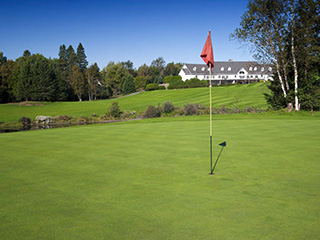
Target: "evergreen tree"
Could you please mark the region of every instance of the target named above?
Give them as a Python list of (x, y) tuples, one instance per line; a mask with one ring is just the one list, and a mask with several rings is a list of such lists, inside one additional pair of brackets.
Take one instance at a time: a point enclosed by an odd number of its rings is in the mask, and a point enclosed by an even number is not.
[(66, 47), (64, 44), (60, 46), (59, 53), (59, 58), (57, 64), (57, 68), (58, 88), (57, 99), (60, 100), (67, 100), (69, 95), (68, 90), (70, 87), (68, 79), (68, 56), (66, 48)]
[(3, 54), (3, 52), (0, 52), (0, 103), (5, 103), (8, 98), (8, 94), (7, 89), (8, 87), (6, 83), (8, 82), (6, 80), (8, 72), (7, 65), (7, 59)]
[(37, 54), (21, 57), (17, 59), (17, 63), (10, 77), (10, 81), (13, 93), (17, 100), (23, 100), (30, 101), (28, 100), (44, 101), (42, 100), (52, 101), (56, 99), (56, 81), (54, 71), (54, 66), (51, 60), (46, 59), (43, 55)]
[(67, 72), (68, 90), (68, 99), (71, 100), (75, 100), (74, 97), (74, 90), (71, 83), (73, 79), (73, 68), (77, 63), (77, 57), (73, 47), (70, 44), (69, 47), (67, 49)]
[(129, 94), (135, 92), (136, 88), (135, 83), (132, 76), (131, 75), (127, 77), (124, 81), (122, 85), (122, 93), (125, 94)]
[(31, 54), (29, 50), (25, 50), (23, 54), (23, 57), (27, 57), (31, 56)]
[(87, 58), (85, 54), (85, 51), (81, 43), (80, 42), (77, 48), (77, 55), (76, 53), (77, 60), (77, 64), (83, 72), (86, 70), (88, 63), (89, 62), (85, 59)]
[(68, 47), (66, 52), (67, 66), (68, 78), (69, 78), (68, 80), (70, 81), (72, 77), (72, 72), (73, 66), (77, 64), (77, 56), (72, 46), (70, 44), (69, 47)]

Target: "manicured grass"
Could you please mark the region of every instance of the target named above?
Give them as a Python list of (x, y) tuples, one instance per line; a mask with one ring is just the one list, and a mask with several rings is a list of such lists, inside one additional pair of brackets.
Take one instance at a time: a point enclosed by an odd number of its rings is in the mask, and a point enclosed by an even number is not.
[[(120, 106), (121, 110), (134, 110), (138, 112), (144, 111), (148, 105), (155, 105), (162, 104), (166, 101), (170, 101), (181, 107), (187, 103), (193, 103), (204, 104), (205, 106), (209, 106), (209, 88), (194, 88), (192, 89), (182, 89), (174, 90), (145, 92), (135, 95), (112, 100), (108, 100), (77, 102), (63, 102), (43, 103), (43, 106), (22, 106), (10, 104), (0, 104), (0, 122), (17, 122), (19, 118), (24, 116), (33, 119), (38, 115), (47, 115), (51, 116), (64, 115), (69, 115), (74, 117), (85, 116), (89, 117), (93, 114), (101, 115), (106, 113), (113, 101), (118, 101)], [(254, 84), (214, 87), (213, 90), (213, 107), (218, 108), (224, 105), (231, 108), (237, 107), (242, 108), (249, 106), (263, 109), (267, 109), (267, 105), (263, 93), (269, 92), (267, 85), (269, 83), (257, 83)]]
[(213, 125), (214, 129), (214, 157), (219, 153), (220, 147), (216, 144), (227, 140), (227, 146), (223, 152), (216, 169), (216, 175), (209, 176), (209, 142), (207, 117), (191, 117), (151, 119), (140, 121), (75, 127), (4, 134), (0, 135), (0, 186), (1, 191), (0, 200), (0, 230), (2, 239), (300, 239), (318, 239), (320, 235), (320, 171), (319, 167), (320, 151), (320, 122), (318, 118), (272, 117), (268, 119), (248, 116), (236, 119), (225, 116), (215, 116)]

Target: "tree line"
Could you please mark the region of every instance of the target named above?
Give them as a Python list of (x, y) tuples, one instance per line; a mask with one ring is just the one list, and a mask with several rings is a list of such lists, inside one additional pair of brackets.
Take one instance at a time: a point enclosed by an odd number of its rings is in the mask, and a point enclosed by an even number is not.
[(145, 89), (146, 85), (150, 83), (162, 83), (165, 76), (177, 76), (183, 64), (173, 62), (166, 64), (162, 57), (155, 59), (150, 66), (145, 64), (136, 69), (133, 67), (133, 63), (129, 60), (125, 62), (120, 62), (116, 63), (112, 61), (106, 66), (100, 70), (96, 62), (89, 66), (83, 45), (80, 42), (75, 52), (72, 44), (67, 48), (64, 44), (60, 46), (59, 51), (58, 58), (47, 58), (40, 54), (32, 54), (27, 50), (24, 51), (23, 55), (15, 60), (9, 60), (0, 51), (0, 103), (4, 103), (22, 101), (76, 101), (101, 99), (105, 99), (116, 96), (120, 94), (126, 94)]
[(231, 36), (232, 39), (237, 39), (241, 42), (250, 44), (257, 60), (275, 65), (274, 79), (270, 87), (272, 94), (266, 94), (266, 98), (269, 104), (275, 108), (281, 108), (293, 105), (296, 111), (302, 109), (319, 110), (320, 106), (320, 0), (250, 0), (247, 7), (247, 11), (243, 15), (239, 26)]

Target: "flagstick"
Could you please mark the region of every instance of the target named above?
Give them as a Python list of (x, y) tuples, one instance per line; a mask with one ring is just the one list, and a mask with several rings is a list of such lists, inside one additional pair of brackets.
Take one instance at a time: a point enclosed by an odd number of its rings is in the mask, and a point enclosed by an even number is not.
[(210, 116), (210, 155), (211, 173), (209, 174), (213, 174), (212, 161), (212, 91), (211, 74), (211, 63), (209, 63), (210, 79), (209, 91), (210, 93), (210, 114), (209, 112)]

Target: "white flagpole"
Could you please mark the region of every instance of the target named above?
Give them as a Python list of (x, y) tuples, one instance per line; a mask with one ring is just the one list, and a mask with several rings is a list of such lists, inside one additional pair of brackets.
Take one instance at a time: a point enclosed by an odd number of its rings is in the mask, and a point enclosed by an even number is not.
[(213, 174), (212, 161), (212, 89), (211, 72), (211, 63), (209, 63), (210, 81), (209, 79), (210, 85), (209, 84), (210, 100), (210, 114), (209, 112), (210, 118), (210, 156), (211, 170), (210, 170), (212, 175)]

